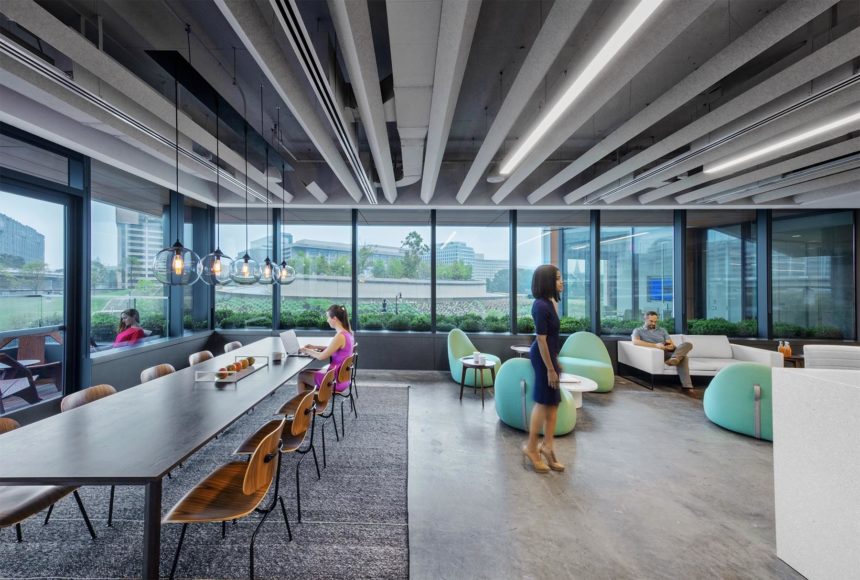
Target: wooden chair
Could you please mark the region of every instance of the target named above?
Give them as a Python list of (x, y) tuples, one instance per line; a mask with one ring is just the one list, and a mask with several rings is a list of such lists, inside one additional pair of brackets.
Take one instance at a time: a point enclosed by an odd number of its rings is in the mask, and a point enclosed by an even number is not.
[(244, 345), (239, 341), (233, 341), (226, 344), (225, 344), (224, 348), (224, 352), (227, 353), (242, 347)]
[(0, 353), (0, 363), (8, 367), (0, 371), (0, 413), (4, 413), (5, 409), (3, 399), (16, 396), (31, 404), (34, 404), (42, 400), (37, 392), (36, 381), (39, 375), (34, 375), (30, 369), (22, 365), (15, 359), (5, 354)]
[(148, 368), (141, 372), (140, 377), (141, 384), (158, 378), (175, 372), (175, 368), (171, 364), (164, 363)]
[[(314, 392), (315, 396), (315, 414), (323, 419), (321, 430), (322, 434), (323, 456), (323, 468), (327, 465), (326, 455), (325, 432), (324, 427), (330, 417), (333, 421), (337, 439), (339, 440), (337, 429), (336, 418), (334, 414), (334, 404), (328, 405), (333, 398), (334, 388), (335, 369), (331, 368), (323, 377), (318, 388), (314, 390), (310, 389), (305, 390), (283, 405), (275, 414), (278, 415), (287, 415), (294, 414), (303, 394)], [(310, 447), (313, 447), (313, 440), (311, 440)], [(317, 463), (317, 471), (319, 476), (319, 467)], [(314, 450), (314, 458), (316, 463), (316, 455)]]
[[(359, 354), (355, 353), (341, 363), (338, 373), (337, 383), (349, 382), (349, 385), (345, 391), (339, 392), (335, 390), (335, 401), (338, 397), (342, 399), (349, 399), (351, 406), (351, 410), (357, 419), (358, 417), (357, 408), (355, 403), (354, 390), (354, 370)], [(342, 400), (340, 405), (341, 413), (341, 432), (345, 437), (345, 423), (343, 406), (346, 401)]]
[[(60, 411), (65, 412), (92, 402), (116, 393), (116, 389), (112, 386), (107, 384), (99, 384), (66, 396), (61, 400)], [(107, 526), (112, 527), (112, 518), (114, 502), (115, 486), (111, 485), (110, 490), (108, 520)], [(54, 506), (51, 505), (45, 518), (44, 525), (47, 525)]]
[(253, 532), (250, 544), (250, 578), (254, 579), (254, 547), (256, 536), (263, 523), (279, 501), (290, 540), (292, 540), (286, 509), (276, 486), (270, 506), (257, 510), (273, 483), (280, 462), (279, 445), (287, 419), (282, 419), (269, 423), (259, 431), (259, 440), (254, 448), (249, 461), (233, 461), (218, 468), (185, 494), (163, 519), (163, 523), (182, 523), (182, 528), (176, 552), (171, 569), (170, 578), (174, 577), (188, 523), (222, 522), (222, 534), (225, 521), (238, 519), (259, 510), (263, 516)]
[[(285, 417), (286, 423), (281, 443), (281, 454), (296, 453), (302, 455), (296, 464), (296, 490), (298, 521), (301, 522), (301, 513), (299, 468), (303, 459), (308, 452), (312, 452), (316, 461), (316, 455), (313, 446), (313, 422), (315, 417), (314, 408), (316, 390), (296, 395), (287, 405), (291, 405), (295, 401), (294, 411)], [(272, 425), (279, 423), (282, 419), (275, 419), (265, 425), (237, 448), (234, 454), (248, 454), (255, 448), (261, 438)], [(310, 429), (311, 435), (309, 446), (301, 448)], [(320, 473), (317, 465), (317, 474), (320, 479)]]
[[(0, 486), (0, 528), (15, 526), (17, 540), (20, 544), (23, 540), (21, 522), (47, 508), (68, 495), (73, 494), (91, 536), (94, 541), (97, 537), (85, 509), (76, 487), (48, 485), (44, 486)], [(5, 433), (19, 427), (18, 423), (11, 418), (0, 419), (0, 433)]]
[(189, 362), (189, 367), (199, 363), (213, 358), (213, 352), (206, 350), (191, 354), (188, 358)]
[(0, 348), (17, 338), (18, 345), (17, 354), (17, 360), (35, 360), (39, 362), (28, 367), (31, 373), (38, 376), (35, 382), (37, 386), (41, 385), (54, 384), (58, 391), (62, 391), (62, 361), (47, 362), (45, 352), (45, 341), (47, 337), (52, 337), (58, 344), (63, 345), (63, 336), (60, 331), (12, 337), (0, 341)]

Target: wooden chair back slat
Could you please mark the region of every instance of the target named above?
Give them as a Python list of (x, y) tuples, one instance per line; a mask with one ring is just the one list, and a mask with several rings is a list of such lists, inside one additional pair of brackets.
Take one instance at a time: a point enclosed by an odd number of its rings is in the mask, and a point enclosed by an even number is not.
[(171, 364), (164, 363), (148, 368), (141, 372), (140, 378), (141, 384), (175, 372), (175, 368)]
[(9, 418), (0, 418), (0, 434), (8, 432), (18, 428), (20, 425), (16, 420)]
[(333, 368), (328, 370), (321, 381), (318, 389), (316, 395), (317, 412), (322, 413), (327, 406), (333, 394), (335, 374), (335, 369)]
[(345, 359), (341, 365), (338, 374), (337, 381), (338, 383), (347, 382), (351, 381), (352, 373), (352, 369), (355, 362), (356, 354), (354, 354)]
[(311, 391), (302, 399), (295, 411), (291, 426), (291, 434), (295, 437), (303, 437), (309, 428), (311, 420), (313, 417), (313, 412), (312, 408), (314, 404), (315, 391)]
[(249, 460), (243, 483), (243, 494), (249, 495), (271, 484), (277, 464), (278, 448), (286, 419), (277, 424), (271, 432), (262, 439)]
[(113, 394), (117, 392), (113, 386), (106, 384), (100, 384), (85, 389), (81, 391), (68, 395), (61, 400), (61, 405), (60, 410), (63, 412), (79, 407), (94, 401)]

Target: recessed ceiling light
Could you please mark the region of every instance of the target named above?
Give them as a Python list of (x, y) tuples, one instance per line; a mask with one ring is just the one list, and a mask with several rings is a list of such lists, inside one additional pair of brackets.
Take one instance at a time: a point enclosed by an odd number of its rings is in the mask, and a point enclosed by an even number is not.
[(557, 102), (551, 107), (537, 125), (507, 160), (503, 164), (500, 171), (501, 175), (509, 175), (537, 143), (568, 109), (575, 100), (623, 47), (656, 9), (662, 4), (663, 0), (642, 0), (630, 14), (593, 59), (589, 63), (582, 72), (572, 83)]
[(853, 122), (860, 121), (860, 110), (825, 124), (757, 149), (714, 166), (703, 168), (704, 173), (714, 173), (722, 171), (743, 163), (756, 159), (798, 143), (840, 128)]

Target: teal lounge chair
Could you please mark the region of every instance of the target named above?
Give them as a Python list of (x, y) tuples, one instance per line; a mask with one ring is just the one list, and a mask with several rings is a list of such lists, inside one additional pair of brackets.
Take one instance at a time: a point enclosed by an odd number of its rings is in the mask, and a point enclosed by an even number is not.
[(763, 364), (751, 363), (736, 363), (724, 368), (717, 373), (705, 391), (703, 401), (705, 415), (712, 422), (728, 430), (769, 441), (773, 441), (772, 402), (772, 368)]
[(559, 356), (559, 363), (563, 372), (578, 375), (594, 380), (598, 385), (597, 392), (608, 392), (613, 390), (615, 378), (613, 367), (607, 350), (602, 340), (593, 333), (581, 331), (570, 335), (561, 348)]
[[(448, 358), (452, 379), (459, 384), (461, 380), (463, 367), (460, 358), (471, 355), (478, 350), (465, 333), (461, 330), (455, 328), (449, 332), (447, 344), (448, 348)], [(468, 370), (466, 374), (465, 381), (466, 386), (476, 387), (477, 370)], [(495, 363), (495, 373), (498, 373), (501, 365), (500, 357), (481, 352), (487, 360)], [(483, 384), (487, 387), (493, 386), (493, 381), (491, 371), (487, 369), (483, 371)]]
[[(514, 428), (525, 431), (534, 405), (532, 394), (535, 378), (533, 367), (529, 359), (521, 358), (513, 358), (506, 361), (497, 374), (494, 398), (497, 414), (502, 422)], [(556, 436), (570, 433), (575, 427), (577, 415), (572, 395), (566, 389), (561, 389), (562, 400), (559, 406), (555, 432)], [(523, 380), (525, 384), (525, 393), (523, 393)]]

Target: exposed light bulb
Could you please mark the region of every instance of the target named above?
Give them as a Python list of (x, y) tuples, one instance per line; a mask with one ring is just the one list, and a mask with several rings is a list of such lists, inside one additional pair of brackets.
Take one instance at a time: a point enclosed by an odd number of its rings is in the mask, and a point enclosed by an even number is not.
[(183, 274), (184, 266), (184, 261), (181, 253), (177, 252), (173, 257), (172, 266), (173, 271), (175, 275), (180, 276)]
[(249, 264), (247, 260), (245, 260), (242, 265), (241, 270), (243, 278), (244, 277), (249, 277), (250, 275), (250, 269)]
[(265, 264), (263, 271), (263, 277), (266, 278), (270, 278), (271, 276), (271, 267), (269, 264)]
[(216, 275), (216, 276), (221, 274), (222, 270), (222, 266), (221, 261), (219, 257), (216, 257), (215, 261), (213, 262), (211, 270), (212, 270), (212, 273)]
[(278, 277), (282, 280), (288, 279), (287, 278), (287, 272), (285, 268), (283, 266)]

